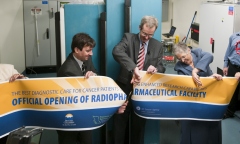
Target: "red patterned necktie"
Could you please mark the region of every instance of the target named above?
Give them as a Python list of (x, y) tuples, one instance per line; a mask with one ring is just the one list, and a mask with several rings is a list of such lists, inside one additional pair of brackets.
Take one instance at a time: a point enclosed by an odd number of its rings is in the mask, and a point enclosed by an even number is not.
[(145, 48), (144, 47), (145, 43), (143, 42), (140, 49), (137, 62), (137, 68), (138, 66), (139, 70), (142, 70), (143, 69), (144, 61), (145, 57), (144, 59), (145, 53)]

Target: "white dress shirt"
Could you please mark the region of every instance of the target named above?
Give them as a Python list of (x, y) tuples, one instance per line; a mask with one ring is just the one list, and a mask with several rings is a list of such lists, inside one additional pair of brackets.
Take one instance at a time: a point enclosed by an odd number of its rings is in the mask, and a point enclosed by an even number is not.
[(11, 76), (15, 74), (19, 74), (19, 73), (15, 68), (14, 70), (14, 66), (10, 64), (0, 64), (0, 82), (7, 81), (9, 80)]

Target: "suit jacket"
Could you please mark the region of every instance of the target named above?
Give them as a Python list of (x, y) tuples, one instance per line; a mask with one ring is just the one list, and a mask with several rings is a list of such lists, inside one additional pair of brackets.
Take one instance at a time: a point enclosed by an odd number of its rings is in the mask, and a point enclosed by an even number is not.
[[(112, 52), (114, 58), (121, 66), (120, 74), (117, 80), (126, 85), (129, 80), (129, 73), (134, 70), (135, 66), (136, 67), (140, 46), (139, 34), (137, 34), (125, 33), (122, 39), (114, 48)], [(165, 72), (165, 68), (163, 66), (162, 61), (163, 47), (161, 43), (157, 40), (153, 38), (152, 37), (149, 41), (147, 51), (145, 58), (143, 70), (147, 70), (147, 68), (151, 65), (152, 65), (158, 69), (158, 72), (163, 73)]]
[(17, 74), (18, 74), (18, 72), (15, 68), (14, 70), (14, 66), (9, 64), (0, 64), (0, 82), (4, 81), (8, 81), (12, 75)]
[[(209, 66), (212, 62), (213, 60), (213, 55), (207, 52), (202, 51), (202, 49), (198, 48), (191, 50), (191, 54), (193, 59), (193, 61), (195, 68), (201, 69), (199, 70), (201, 71), (197, 74), (200, 76), (206, 77), (211, 75), (213, 74)], [(174, 70), (178, 72), (178, 74), (183, 75), (192, 75), (192, 72), (193, 68), (191, 66), (184, 63), (180, 61), (178, 61), (175, 66), (174, 69)]]
[[(74, 60), (73, 53), (70, 53), (66, 60), (65, 61), (60, 68), (57, 74), (57, 77), (64, 77), (79, 76), (83, 76), (82, 70), (81, 69), (79, 65), (75, 59)], [(96, 68), (95, 70), (93, 63), (92, 64), (92, 59), (91, 57), (86, 61), (84, 61), (85, 66), (86, 68), (86, 72), (89, 71), (94, 71), (92, 72), (96, 73)]]

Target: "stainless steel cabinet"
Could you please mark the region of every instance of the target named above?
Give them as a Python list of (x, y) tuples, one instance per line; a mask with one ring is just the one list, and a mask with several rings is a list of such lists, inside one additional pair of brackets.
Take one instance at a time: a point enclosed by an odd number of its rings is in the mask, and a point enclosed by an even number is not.
[(56, 66), (56, 53), (55, 30), (55, 21), (54, 16), (57, 11), (57, 1), (28, 0), (24, 0), (23, 2), (24, 16), (24, 31), (25, 47), (26, 67), (26, 71), (31, 70), (35, 72), (33, 73), (39, 73), (33, 68), (42, 67), (52, 67)]

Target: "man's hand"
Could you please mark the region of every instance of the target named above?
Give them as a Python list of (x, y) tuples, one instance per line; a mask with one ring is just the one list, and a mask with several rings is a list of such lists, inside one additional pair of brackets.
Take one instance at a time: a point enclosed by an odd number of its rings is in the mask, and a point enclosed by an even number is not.
[(9, 82), (13, 82), (17, 79), (21, 79), (26, 77), (25, 76), (21, 74), (15, 74), (11, 76), (9, 80)]
[(222, 76), (218, 74), (215, 73), (211, 76), (213, 77), (217, 80), (220, 81), (218, 80), (222, 80)]
[(223, 70), (223, 75), (226, 76), (228, 75), (228, 67), (224, 67)]
[(155, 66), (150, 65), (147, 70), (147, 73), (152, 74), (157, 73), (157, 68), (153, 67)]
[(240, 72), (238, 72), (235, 74), (235, 78), (238, 80), (240, 80)]
[(117, 114), (121, 114), (124, 113), (124, 112), (126, 109), (128, 102), (128, 101), (125, 102), (121, 105), (123, 106), (120, 106), (117, 112)]
[(133, 76), (131, 82), (131, 84), (135, 85), (140, 83), (141, 79), (140, 72), (137, 66), (134, 70)]
[(89, 71), (85, 74), (84, 78), (88, 79), (90, 76), (97, 76), (97, 74), (91, 71)]

